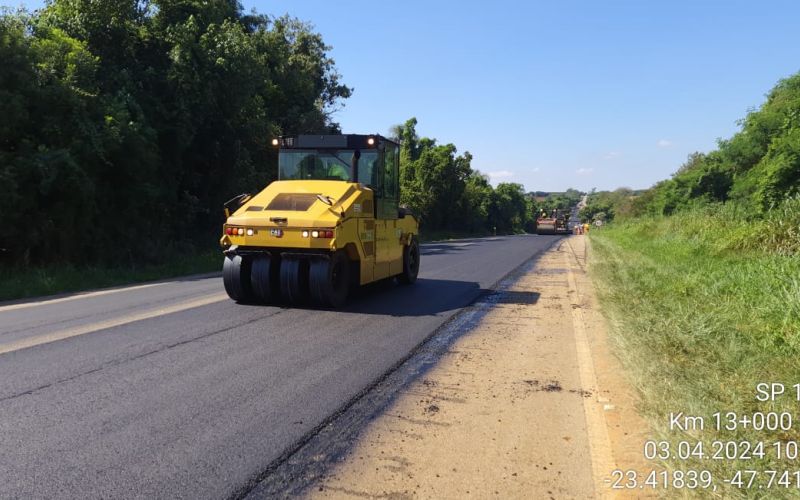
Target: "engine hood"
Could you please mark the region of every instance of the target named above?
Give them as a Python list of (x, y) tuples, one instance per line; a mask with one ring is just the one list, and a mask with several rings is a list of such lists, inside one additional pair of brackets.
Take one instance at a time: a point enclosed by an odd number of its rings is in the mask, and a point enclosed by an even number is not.
[[(342, 181), (312, 180), (292, 180), (290, 181), (275, 181), (240, 207), (228, 220), (228, 224), (264, 227), (306, 228), (315, 227), (333, 227), (354, 211), (355, 205), (359, 205), (357, 212), (361, 212), (361, 206), (355, 202), (363, 193), (372, 191), (361, 184)], [(318, 197), (331, 201), (330, 205)]]

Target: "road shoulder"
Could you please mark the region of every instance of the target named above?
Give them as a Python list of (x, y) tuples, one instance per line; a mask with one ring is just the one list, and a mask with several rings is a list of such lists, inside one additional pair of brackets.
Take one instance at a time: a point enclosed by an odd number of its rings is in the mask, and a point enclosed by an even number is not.
[(542, 256), (531, 270), (515, 281), (469, 333), (458, 339), (431, 370), (402, 390), (389, 407), (365, 428), (347, 454), (307, 491), (310, 498), (434, 497), (439, 498), (487, 497), (546, 498), (612, 496), (605, 480), (613, 469), (643, 469), (640, 447), (648, 428), (635, 412), (635, 398), (607, 344), (604, 320), (598, 310), (589, 278), (585, 271), (586, 238), (578, 236), (565, 239)]

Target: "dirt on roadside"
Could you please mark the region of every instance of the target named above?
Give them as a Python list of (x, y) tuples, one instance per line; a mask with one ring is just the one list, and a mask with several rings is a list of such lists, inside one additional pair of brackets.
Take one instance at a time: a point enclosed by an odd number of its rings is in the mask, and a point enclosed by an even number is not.
[(456, 341), (435, 367), (400, 393), (390, 407), (364, 430), (348, 454), (307, 492), (310, 498), (600, 498), (617, 497), (607, 481), (613, 469), (647, 469), (641, 449), (649, 429), (636, 412), (634, 392), (626, 383), (607, 344), (605, 322), (599, 311), (585, 266), (588, 241), (582, 236), (571, 236), (541, 256), (534, 268), (509, 287), (473, 330)]

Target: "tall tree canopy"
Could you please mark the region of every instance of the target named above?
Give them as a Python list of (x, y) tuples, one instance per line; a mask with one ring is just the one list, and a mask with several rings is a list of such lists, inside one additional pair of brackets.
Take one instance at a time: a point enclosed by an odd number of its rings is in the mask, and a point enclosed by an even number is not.
[(352, 91), (343, 84), (322, 38), (311, 26), (292, 18), (244, 13), (239, 2), (227, 0), (54, 0), (35, 14), (5, 11), (0, 16), (0, 184), (0, 211), (4, 216), (0, 242), (6, 260), (35, 263), (57, 262), (157, 260), (167, 247), (190, 245), (213, 236), (221, 219), (216, 208), (233, 193), (264, 185), (274, 178), (274, 159), (266, 141), (273, 135), (338, 131), (330, 114)]
[(707, 154), (695, 153), (689, 156), (686, 162), (671, 178), (657, 184), (634, 205), (640, 213), (670, 214), (688, 206), (707, 203), (732, 201), (747, 207), (753, 214), (762, 214), (779, 205), (787, 198), (800, 193), (800, 73), (780, 81), (769, 93), (764, 104), (740, 121), (741, 130), (728, 139), (719, 141), (717, 149)]
[(395, 126), (390, 134), (401, 143), (400, 171), (401, 185), (401, 202), (420, 214), (424, 229), (454, 231), (466, 233), (505, 232), (519, 232), (531, 227), (535, 209), (531, 197), (526, 195), (521, 184), (501, 183), (495, 189), (490, 185), (487, 177), (471, 167), (472, 155), (468, 152), (459, 155), (454, 144), (439, 145), (435, 139), (419, 137), (416, 131), (417, 119), (412, 117), (402, 125)]

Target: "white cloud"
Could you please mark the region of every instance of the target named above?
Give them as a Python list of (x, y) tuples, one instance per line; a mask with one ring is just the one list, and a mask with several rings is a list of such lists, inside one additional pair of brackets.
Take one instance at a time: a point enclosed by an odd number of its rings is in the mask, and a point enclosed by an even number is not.
[(665, 139), (661, 139), (657, 142), (657, 146), (661, 148), (667, 148), (672, 146), (673, 145), (672, 141)]
[(532, 169), (532, 173), (533, 172), (535, 173), (540, 171), (540, 168), (538, 167), (536, 167)]
[(488, 175), (492, 180), (513, 177), (514, 173), (510, 171), (506, 170), (500, 170), (502, 171), (489, 172)]
[(576, 174), (580, 176), (588, 176), (592, 174), (594, 172), (594, 168), (580, 168), (576, 170)]
[(607, 153), (602, 157), (606, 160), (611, 160), (620, 156), (621, 156), (621, 153), (616, 151), (612, 151)]

